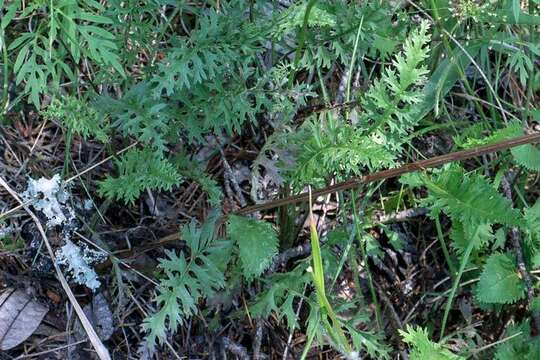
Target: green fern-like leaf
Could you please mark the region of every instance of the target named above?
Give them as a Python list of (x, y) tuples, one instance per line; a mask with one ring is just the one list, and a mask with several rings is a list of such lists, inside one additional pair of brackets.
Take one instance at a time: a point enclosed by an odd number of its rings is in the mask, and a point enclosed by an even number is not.
[[(9, 45), (9, 50), (18, 50), (13, 69), (16, 74), (16, 84), (25, 83), (24, 91), (29, 94), (29, 99), (38, 109), (40, 105), (40, 96), (48, 91), (52, 87), (55, 91), (59, 90), (60, 83), (67, 79), (74, 82), (78, 81), (74, 71), (83, 58), (92, 63), (107, 69), (114, 68), (116, 72), (125, 77), (124, 71), (120, 62), (114, 35), (106, 27), (113, 23), (112, 19), (103, 15), (105, 7), (98, 2), (91, 0), (74, 1), (66, 0), (45, 2), (39, 1), (30, 3), (21, 9), (23, 14), (22, 18), (39, 18), (40, 26), (28, 26), (31, 31), (22, 33)], [(22, 2), (15, 2), (22, 6)]]
[(381, 78), (374, 83), (362, 99), (362, 107), (364, 111), (362, 117), (367, 119), (371, 125), (359, 124), (368, 128), (370, 132), (376, 131), (379, 136), (386, 139), (385, 144), (392, 150), (400, 150), (404, 135), (421, 120), (417, 115), (417, 109), (415, 105), (419, 103), (423, 97), (420, 87), (425, 83), (428, 70), (422, 63), (427, 57), (429, 52), (428, 44), (430, 37), (427, 33), (428, 25), (425, 21), (418, 29), (413, 31), (405, 41), (402, 52), (396, 55), (391, 67), (385, 69)]
[(463, 357), (456, 355), (442, 345), (431, 341), (428, 336), (427, 330), (420, 327), (415, 328), (407, 324), (405, 331), (399, 329), (399, 332), (402, 337), (404, 342), (410, 345), (412, 349), (409, 354), (410, 360), (466, 360)]
[(308, 184), (324, 184), (329, 177), (335, 175), (338, 181), (353, 175), (359, 175), (366, 168), (373, 170), (394, 164), (394, 156), (373, 136), (366, 136), (352, 126), (330, 118), (326, 121), (322, 120), (311, 124), (308, 131), (309, 137), (302, 149), (293, 174), (294, 181), (299, 187)]
[(276, 232), (268, 222), (261, 221), (233, 215), (229, 217), (227, 230), (230, 238), (236, 243), (239, 249), (239, 255), (244, 276), (249, 280), (262, 274), (271, 264), (273, 257), (277, 254), (278, 248), (278, 240)]
[(525, 320), (525, 322), (507, 328), (503, 337), (510, 339), (497, 346), (494, 358), (496, 360), (535, 360), (540, 358), (540, 339), (537, 337), (530, 337), (531, 329), (529, 322)]
[(472, 229), (481, 224), (492, 223), (498, 223), (510, 226), (519, 226), (522, 222), (521, 214), (513, 208), (511, 202), (495, 190), (485, 178), (477, 174), (466, 174), (461, 167), (452, 166), (431, 179), (424, 177), (424, 183), (430, 192), (430, 197), (428, 201), (432, 204), (432, 209), (436, 212), (442, 210), (448, 214), (452, 219), (461, 222), (466, 229)]
[(119, 159), (116, 163), (119, 173), (118, 177), (108, 177), (99, 184), (99, 190), (100, 194), (110, 198), (124, 201), (126, 203), (133, 203), (140, 195), (144, 190), (169, 190), (180, 182), (181, 176), (173, 165), (167, 160), (160, 155), (148, 149), (142, 150), (130, 150)]
[(298, 327), (298, 323), (294, 306), (296, 300), (304, 296), (302, 294), (304, 284), (310, 280), (310, 275), (305, 271), (307, 267), (307, 262), (299, 265), (291, 271), (284, 273), (276, 273), (263, 280), (269, 286), (266, 290), (259, 294), (251, 306), (250, 305), (251, 314), (256, 317), (267, 318), (271, 313), (275, 313), (278, 319), (285, 319), (289, 328), (292, 329)]
[(227, 242), (215, 238), (215, 216), (198, 228), (193, 222), (182, 229), (181, 238), (186, 242), (187, 252), (182, 252), (178, 255), (171, 251), (166, 251), (167, 257), (159, 260), (159, 267), (163, 272), (163, 276), (160, 280), (156, 300), (160, 309), (154, 314), (145, 319), (142, 327), (147, 333), (147, 343), (152, 349), (155, 345), (157, 340), (164, 341), (168, 332), (174, 333), (178, 327), (187, 319), (197, 312), (197, 306), (200, 300), (213, 295), (225, 285), (222, 262), (228, 263), (227, 255), (231, 252), (225, 251)]
[(104, 95), (100, 97), (96, 100), (95, 108), (99, 109), (103, 117), (110, 116), (112, 119), (112, 126), (120, 130), (124, 136), (134, 136), (141, 142), (156, 149), (161, 151), (165, 150), (165, 146), (168, 142), (168, 136), (172, 131), (173, 117), (171, 108), (169, 104), (158, 99), (153, 98), (147, 95), (151, 90), (150, 84), (146, 82), (141, 82), (128, 90), (121, 99), (116, 100)]
[(480, 278), (476, 291), (476, 298), (480, 301), (486, 303), (504, 304), (511, 303), (521, 299), (525, 296), (526, 287), (523, 281), (520, 277), (513, 257), (508, 254), (497, 253), (490, 256), (487, 260)]
[(109, 139), (108, 133), (109, 129), (108, 125), (89, 104), (84, 101), (71, 96), (67, 96), (61, 99), (56, 99), (51, 103), (47, 109), (41, 112), (42, 116), (47, 119), (59, 121), (69, 130), (80, 135), (85, 139), (92, 137), (106, 144)]
[(470, 242), (474, 242), (474, 250), (478, 251), (486, 246), (487, 244), (495, 239), (495, 235), (493, 233), (492, 225), (486, 223), (478, 225), (474, 232), (467, 232), (463, 225), (458, 221), (453, 221), (450, 237), (453, 246), (459, 254), (463, 254), (466, 250)]
[(533, 171), (540, 171), (540, 150), (535, 147), (536, 146), (529, 144), (519, 146), (511, 149), (511, 152), (516, 163), (528, 170)]

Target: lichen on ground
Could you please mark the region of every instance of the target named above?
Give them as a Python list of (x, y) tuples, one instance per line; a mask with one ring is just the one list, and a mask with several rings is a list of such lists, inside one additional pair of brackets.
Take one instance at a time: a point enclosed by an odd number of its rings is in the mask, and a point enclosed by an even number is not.
[(75, 244), (70, 240), (66, 240), (66, 244), (59, 249), (56, 254), (58, 264), (66, 266), (68, 270), (72, 275), (74, 281), (85, 286), (94, 291), (98, 289), (101, 284), (95, 271), (90, 265), (96, 263), (102, 262), (106, 257), (105, 253), (89, 249), (85, 244), (79, 246)]
[(64, 224), (74, 218), (73, 210), (67, 205), (70, 195), (65, 184), (61, 179), (59, 174), (55, 174), (51, 179), (41, 178), (37, 180), (29, 179), (27, 190), (21, 194), (22, 198), (26, 201), (32, 201), (32, 206), (37, 210), (42, 212), (47, 217), (47, 226), (52, 227)]

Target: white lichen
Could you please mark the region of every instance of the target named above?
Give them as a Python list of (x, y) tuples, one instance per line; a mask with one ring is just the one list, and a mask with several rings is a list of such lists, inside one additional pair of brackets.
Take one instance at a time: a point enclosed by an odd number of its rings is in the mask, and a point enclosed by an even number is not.
[(65, 224), (74, 218), (73, 210), (67, 205), (70, 195), (63, 181), (61, 180), (60, 175), (56, 174), (51, 179), (41, 178), (37, 180), (29, 179), (27, 190), (21, 194), (22, 198), (26, 201), (32, 201), (32, 204), (35, 209), (42, 212), (47, 217), (47, 226), (52, 227)]
[(57, 263), (65, 266), (75, 282), (85, 286), (94, 291), (99, 288), (101, 284), (95, 271), (90, 265), (101, 262), (108, 256), (104, 253), (89, 249), (86, 245), (78, 246), (69, 240), (66, 240), (66, 244), (56, 253)]
[(0, 224), (0, 240), (7, 237), (12, 234), (15, 230), (10, 226), (5, 226), (2, 224)]
[(93, 207), (93, 201), (90, 199), (85, 199), (83, 203), (83, 209), (86, 210), (91, 210)]

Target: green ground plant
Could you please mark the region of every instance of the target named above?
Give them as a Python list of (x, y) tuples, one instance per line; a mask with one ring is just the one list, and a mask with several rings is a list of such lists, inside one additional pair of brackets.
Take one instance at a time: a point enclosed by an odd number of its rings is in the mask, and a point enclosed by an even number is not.
[[(144, 197), (200, 188), (205, 209), (179, 227), (178, 242), (159, 248), (153, 295), (140, 329), (139, 356), (158, 356), (172, 346), (168, 340), (189, 335), (192, 324), (216, 334), (229, 322), (281, 325), (287, 334), (303, 334), (302, 350), (294, 354), (303, 360), (324, 349), (347, 359), (390, 359), (407, 352), (410, 359), (537, 359), (539, 352), (540, 300), (536, 275), (540, 268), (540, 204), (538, 186), (540, 151), (534, 143), (431, 170), (420, 168), (398, 179), (363, 185), (352, 191), (338, 190), (327, 198), (312, 198), (309, 205), (285, 204), (277, 216), (267, 211), (240, 217), (233, 210), (283, 194), (292, 195), (433, 156), (493, 144), (533, 132), (540, 119), (539, 101), (540, 79), (540, 2), (532, 0), (328, 1), (205, 1), (197, 3), (159, 0), (110, 2), (61, 0), (42, 1), (0, 0), (1, 107), (3, 127), (12, 127), (14, 114), (23, 113), (56, 125), (63, 135), (63, 176), (80, 171), (74, 166), (73, 147), (93, 143), (114, 160), (83, 189), (108, 207), (145, 208)], [(396, 269), (382, 270), (388, 253), (404, 253), (407, 244), (423, 251), (422, 261), (431, 256), (446, 280), (436, 278), (446, 289), (417, 286), (412, 290), (424, 312), (417, 315), (397, 314), (394, 306), (404, 299), (386, 279), (400, 272)], [(422, 225), (409, 232), (376, 218), (378, 213), (397, 213), (411, 209), (425, 209)], [(497, 336), (472, 325), (472, 315), (484, 319), (490, 315), (509, 321), (503, 326), (490, 324)], [(308, 244), (306, 251), (276, 263), (282, 255)], [(1, 251), (20, 247), (0, 237)], [(339, 286), (347, 280), (353, 289), (346, 298)], [(251, 172), (237, 181), (242, 166)], [(326, 210), (330, 202), (337, 203), (335, 212)], [(93, 221), (85, 224), (94, 234)]]

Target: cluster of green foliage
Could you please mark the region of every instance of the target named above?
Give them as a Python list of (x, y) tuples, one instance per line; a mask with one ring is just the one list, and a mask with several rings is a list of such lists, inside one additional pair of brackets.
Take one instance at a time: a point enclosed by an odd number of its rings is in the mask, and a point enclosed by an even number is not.
[[(136, 144), (115, 159), (113, 171), (98, 182), (98, 193), (104, 198), (132, 205), (147, 191), (170, 191), (186, 181), (198, 182), (213, 208), (221, 208), (223, 196), (216, 180), (205, 171), (207, 159), (197, 159), (193, 150), (211, 142), (216, 148), (226, 139), (264, 128), (271, 133), (252, 166), (252, 200), (258, 201), (257, 189), (265, 176), (288, 193), (296, 193), (308, 186), (320, 187), (355, 176), (392, 167), (419, 156), (425, 133), (445, 134), (454, 150), (477, 147), (522, 135), (529, 119), (538, 119), (534, 94), (540, 89), (538, 32), (540, 16), (534, 0), (525, 10), (517, 0), (480, 2), (467, 0), (395, 1), (329, 1), (279, 2), (237, 0), (194, 4), (164, 0), (107, 2), (62, 0), (41, 1), (1, 0), (0, 42), (2, 81), (0, 110), (3, 115), (19, 110), (38, 110), (44, 120), (56, 122), (64, 131), (67, 152), (64, 173), (70, 168), (70, 143), (74, 137), (103, 144), (111, 154), (130, 144)], [(312, 346), (330, 345), (349, 358), (390, 359), (393, 351), (382, 330), (379, 307), (369, 265), (379, 257), (381, 245), (367, 230), (378, 225), (364, 219), (377, 203), (356, 204), (356, 193), (340, 194), (340, 228), (320, 237), (315, 227), (311, 227), (312, 256), (296, 261), (287, 272), (276, 272), (273, 266), (277, 254), (290, 246), (269, 222), (230, 214), (225, 221), (226, 235), (218, 236), (219, 210), (201, 224), (192, 223), (181, 228), (180, 237), (186, 243), (181, 252), (167, 251), (159, 261), (156, 309), (144, 322), (146, 348), (153, 350), (200, 312), (218, 323), (218, 307), (210, 306), (236, 289), (256, 284), (257, 292), (245, 305), (251, 317), (269, 318), (272, 314), (292, 331), (306, 332), (305, 358)], [(439, 237), (452, 281), (441, 323), (434, 328), (408, 326), (399, 330), (401, 341), (410, 347), (410, 359), (463, 359), (472, 354), (465, 348), (450, 348), (445, 339), (449, 317), (466, 269), (473, 265), (477, 279), (472, 292), (477, 307), (499, 313), (526, 302), (528, 315), (538, 315), (540, 310), (528, 303), (527, 285), (520, 271), (540, 269), (540, 202), (525, 195), (530, 175), (540, 171), (540, 150), (533, 145), (524, 145), (505, 152), (487, 164), (474, 161), (401, 177), (396, 209), (422, 205), (439, 227), (442, 218), (449, 220), (449, 247), (442, 231)], [(509, 340), (490, 350), (496, 359), (531, 359), (539, 357), (540, 342), (532, 336), (528, 318), (504, 331)], [(353, 301), (345, 301), (334, 292), (337, 279), (347, 267), (357, 270), (360, 262), (368, 275), (371, 300), (358, 293)], [(507, 171), (516, 171), (518, 200), (508, 199), (501, 190)], [(514, 78), (528, 106), (515, 105), (504, 98)], [(325, 107), (321, 112), (298, 119), (299, 110), (309, 104)], [(524, 253), (518, 254), (508, 238), (518, 232)], [(452, 92), (471, 101), (455, 104), (447, 100)], [(379, 184), (365, 189), (368, 197), (383, 189)], [(298, 317), (300, 303), (308, 308), (307, 316)], [(440, 332), (440, 342), (433, 341), (435, 330)], [(359, 276), (353, 275), (359, 289)]]

